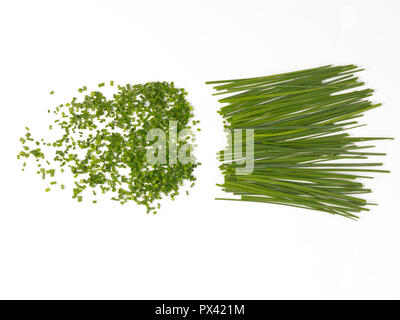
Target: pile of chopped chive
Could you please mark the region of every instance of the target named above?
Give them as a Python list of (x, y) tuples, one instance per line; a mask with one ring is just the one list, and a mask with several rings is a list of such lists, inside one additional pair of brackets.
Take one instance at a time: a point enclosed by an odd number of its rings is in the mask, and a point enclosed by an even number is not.
[(367, 100), (373, 93), (373, 89), (359, 89), (365, 84), (359, 81), (355, 73), (363, 70), (354, 65), (336, 66), (328, 66), (262, 77), (206, 82), (213, 85), (218, 94), (228, 94), (220, 102), (225, 104), (219, 111), (228, 130), (243, 129), (254, 129), (254, 168), (251, 174), (237, 175), (235, 169), (244, 165), (234, 160), (240, 158), (243, 154), (226, 157), (227, 153), (235, 153), (228, 148), (220, 153), (221, 167), (224, 177), (224, 183), (220, 185), (224, 191), (240, 196), (240, 198), (217, 198), (223, 200), (250, 201), (285, 205), (321, 211), (357, 220), (360, 212), (369, 210), (366, 206), (372, 204), (356, 195), (370, 192), (357, 178), (372, 178), (368, 175), (373, 172), (390, 172), (374, 168), (383, 164), (359, 161), (370, 156), (380, 156), (385, 154), (364, 151), (375, 146), (361, 143), (387, 138), (363, 137), (353, 137), (346, 131), (358, 126), (356, 118), (361, 117), (362, 113), (380, 106)]
[[(57, 174), (70, 173), (73, 177), (72, 185), (73, 197), (80, 202), (85, 192), (95, 196), (99, 193), (112, 193), (112, 199), (123, 204), (130, 200), (147, 207), (147, 212), (155, 213), (160, 206), (159, 200), (165, 195), (174, 199), (178, 194), (185, 181), (189, 181), (190, 187), (194, 186), (195, 177), (192, 172), (199, 164), (192, 155), (194, 136), (192, 130), (200, 121), (193, 120), (193, 108), (186, 99), (187, 92), (183, 89), (174, 87), (174, 83), (160, 82), (150, 82), (145, 84), (117, 86), (117, 91), (110, 100), (99, 89), (86, 94), (87, 86), (77, 89), (83, 95), (82, 99), (73, 98), (70, 102), (57, 106), (52, 112), (56, 118), (49, 129), (58, 131), (60, 137), (52, 141), (34, 139), (28, 127), (25, 136), (19, 139), (23, 143), (22, 151), (17, 155), (18, 159), (35, 158), (38, 168), (37, 172), (43, 179), (52, 178)], [(179, 161), (162, 163), (149, 163), (146, 156), (154, 141), (149, 141), (147, 134), (153, 128), (166, 133), (165, 150), (158, 146), (154, 153), (166, 152), (170, 145), (168, 137), (171, 121), (173, 121), (177, 132), (186, 132), (184, 139), (175, 138), (176, 148), (184, 147), (192, 161), (185, 163)], [(57, 186), (57, 181), (50, 181), (46, 192)], [(62, 184), (57, 188), (66, 189), (66, 185)], [(105, 87), (104, 82), (97, 87)], [(114, 82), (110, 81), (110, 86), (114, 86)], [(26, 165), (24, 161), (23, 171)]]

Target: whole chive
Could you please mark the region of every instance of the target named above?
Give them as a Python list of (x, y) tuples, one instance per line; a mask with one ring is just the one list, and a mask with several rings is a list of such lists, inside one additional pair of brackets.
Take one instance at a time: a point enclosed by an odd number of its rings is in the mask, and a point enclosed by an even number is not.
[(357, 219), (360, 212), (367, 211), (368, 202), (356, 195), (371, 192), (354, 179), (365, 177), (358, 173), (366, 172), (388, 172), (384, 170), (364, 168), (378, 166), (382, 163), (356, 162), (347, 162), (343, 160), (367, 159), (371, 155), (385, 155), (381, 153), (354, 151), (362, 148), (358, 143), (389, 138), (363, 137), (359, 138), (350, 136), (347, 132), (358, 124), (354, 120), (364, 112), (381, 106), (367, 100), (374, 90), (368, 89), (355, 89), (363, 85), (354, 74), (362, 70), (355, 65), (337, 66), (330, 66), (321, 67), (262, 77), (206, 82), (213, 85), (218, 94), (228, 95), (218, 101), (225, 104), (219, 112), (224, 118), (225, 128), (232, 130), (254, 129), (254, 170), (246, 175), (236, 175), (236, 169), (244, 166), (234, 160), (239, 155), (228, 148), (220, 153), (219, 158), (223, 163), (220, 167), (226, 180), (220, 186), (223, 190), (241, 198), (217, 198), (222, 200), (245, 201), (278, 204), (321, 211), (339, 215), (352, 219)]

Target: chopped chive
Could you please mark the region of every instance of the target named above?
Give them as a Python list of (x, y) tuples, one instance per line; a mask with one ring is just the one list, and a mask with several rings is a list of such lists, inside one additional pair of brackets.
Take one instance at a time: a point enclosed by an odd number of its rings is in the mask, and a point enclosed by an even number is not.
[[(102, 193), (112, 193), (112, 199), (123, 204), (129, 201), (133, 201), (145, 206), (149, 212), (156, 212), (156, 207), (152, 204), (168, 194), (171, 198), (176, 197), (178, 188), (187, 180), (194, 181), (193, 171), (200, 163), (194, 161), (166, 166), (157, 163), (149, 166), (147, 159), (147, 149), (153, 144), (147, 141), (147, 133), (153, 128), (158, 127), (168, 134), (170, 121), (175, 121), (179, 130), (188, 129), (193, 121), (193, 108), (186, 99), (187, 91), (175, 87), (173, 83), (163, 82), (150, 82), (145, 84), (117, 86), (118, 90), (111, 99), (106, 98), (100, 90), (88, 93), (79, 99), (75, 97), (51, 110), (56, 118), (49, 127), (51, 131), (55, 123), (62, 133), (56, 140), (50, 141), (42, 139), (40, 144), (53, 150), (51, 164), (47, 159), (45, 152), (38, 148), (33, 150), (26, 145), (22, 147), (23, 151), (18, 154), (17, 158), (28, 158), (32, 155), (38, 161), (45, 161), (49, 169), (41, 168), (38, 172), (42, 174), (42, 178), (55, 177), (55, 169), (50, 167), (55, 164), (59, 166), (62, 173), (66, 167), (71, 172), (75, 186), (73, 190), (73, 198), (82, 201), (82, 196), (90, 188), (99, 187)], [(20, 141), (24, 143), (34, 141), (29, 132)], [(190, 141), (178, 141), (178, 149), (185, 144)], [(76, 90), (80, 92), (86, 91), (88, 87), (84, 86)], [(98, 87), (104, 87), (106, 83), (100, 83)], [(110, 81), (110, 85), (114, 86), (114, 81)], [(50, 185), (56, 184), (53, 180)]]

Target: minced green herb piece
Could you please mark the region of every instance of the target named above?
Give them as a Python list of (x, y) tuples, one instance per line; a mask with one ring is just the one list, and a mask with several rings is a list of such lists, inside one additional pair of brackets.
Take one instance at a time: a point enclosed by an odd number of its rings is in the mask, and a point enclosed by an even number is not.
[[(85, 91), (87, 91), (87, 86), (83, 86), (83, 87), (78, 89), (78, 92), (81, 93)], [(67, 103), (66, 106), (69, 106), (69, 103)]]

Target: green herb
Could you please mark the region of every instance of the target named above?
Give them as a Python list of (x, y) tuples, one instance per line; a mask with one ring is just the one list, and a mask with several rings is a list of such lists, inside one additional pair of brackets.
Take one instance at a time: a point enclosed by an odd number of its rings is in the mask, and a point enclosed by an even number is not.
[[(186, 163), (174, 161), (174, 153), (168, 154), (169, 162), (149, 164), (146, 157), (148, 150), (153, 148), (154, 141), (148, 141), (147, 134), (152, 129), (159, 129), (166, 134), (166, 150), (170, 149), (169, 136), (170, 123), (175, 121), (177, 132), (190, 129), (193, 122), (193, 108), (186, 99), (187, 92), (183, 89), (176, 88), (173, 83), (161, 82), (150, 82), (145, 84), (117, 86), (117, 90), (112, 99), (108, 99), (99, 91), (94, 91), (80, 99), (74, 97), (70, 102), (57, 106), (53, 112), (57, 118), (49, 128), (55, 125), (59, 127), (61, 134), (56, 140), (45, 142), (39, 139), (49, 150), (33, 149), (25, 145), (18, 157), (22, 159), (33, 156), (45, 166), (55, 165), (61, 169), (56, 173), (63, 173), (67, 167), (74, 177), (73, 198), (82, 201), (82, 195), (90, 189), (96, 194), (95, 189), (112, 195), (112, 199), (123, 204), (131, 200), (147, 207), (147, 211), (155, 213), (158, 203), (163, 196), (176, 197), (182, 184), (186, 179), (192, 182), (196, 180), (193, 174), (194, 170), (200, 163), (193, 161)], [(43, 168), (39, 171), (43, 178), (55, 176), (56, 168)], [(190, 143), (186, 140), (177, 140), (177, 150)], [(34, 141), (29, 132), (20, 141), (24, 143)], [(87, 90), (85, 85), (78, 91), (83, 92)], [(97, 86), (102, 87), (106, 84), (102, 83)], [(115, 83), (110, 81), (111, 87)], [(157, 153), (163, 149), (156, 149)], [(52, 159), (48, 159), (52, 153)]]
[(251, 174), (237, 175), (236, 169), (245, 166), (235, 161), (245, 156), (232, 150), (231, 145), (220, 153), (220, 160), (224, 162), (220, 167), (224, 175), (224, 183), (219, 185), (227, 192), (241, 197), (239, 199), (219, 198), (223, 200), (248, 201), (279, 204), (322, 211), (347, 217), (356, 220), (360, 212), (369, 210), (366, 206), (372, 204), (355, 195), (372, 192), (365, 188), (358, 178), (372, 178), (363, 174), (388, 171), (368, 168), (382, 165), (382, 163), (359, 162), (371, 156), (379, 156), (385, 154), (363, 151), (374, 146), (361, 144), (369, 141), (391, 138), (353, 137), (347, 131), (358, 126), (355, 119), (361, 116), (363, 112), (379, 107), (380, 103), (373, 103), (367, 100), (374, 91), (370, 89), (354, 89), (364, 86), (353, 73), (361, 71), (355, 64), (344, 66), (328, 66), (263, 77), (206, 82), (215, 85), (216, 95), (229, 94), (218, 101), (225, 104), (219, 112), (223, 116), (226, 128), (231, 131), (237, 129), (254, 129), (254, 168)]

